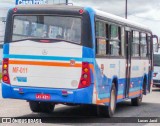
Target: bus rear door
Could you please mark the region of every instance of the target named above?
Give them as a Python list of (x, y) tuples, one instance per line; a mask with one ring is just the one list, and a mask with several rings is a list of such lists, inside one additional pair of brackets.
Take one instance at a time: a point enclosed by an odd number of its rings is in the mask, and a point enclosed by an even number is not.
[(125, 33), (126, 37), (125, 36), (126, 46), (126, 77), (125, 92), (125, 97), (128, 98), (129, 96), (130, 82), (131, 67), (131, 31), (128, 30), (130, 29), (126, 29)]

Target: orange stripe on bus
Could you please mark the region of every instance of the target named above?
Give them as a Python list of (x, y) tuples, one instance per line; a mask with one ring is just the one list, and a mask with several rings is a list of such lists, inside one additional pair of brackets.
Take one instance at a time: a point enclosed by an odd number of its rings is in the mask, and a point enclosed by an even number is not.
[[(96, 103), (98, 104), (103, 103), (110, 102), (110, 98), (103, 99), (101, 100), (97, 100), (97, 97), (96, 99)], [(119, 95), (118, 94), (117, 99), (122, 99), (123, 97), (123, 95)]]
[(32, 65), (47, 66), (54, 66), (69, 67), (82, 67), (82, 64), (77, 63), (74, 65), (70, 65), (70, 63), (55, 62), (48, 62), (34, 61), (25, 61), (13, 60), (9, 60), (9, 64), (24, 65)]
[(110, 99), (108, 98), (100, 100), (98, 100), (95, 102), (98, 104), (103, 103), (110, 102)]
[(138, 95), (142, 93), (142, 90), (141, 90), (134, 92), (130, 92), (129, 95), (130, 96)]
[(92, 71), (93, 73), (94, 71), (94, 65), (93, 64), (89, 64), (90, 68)]
[(118, 94), (117, 99), (122, 99), (123, 97), (123, 95), (119, 95)]

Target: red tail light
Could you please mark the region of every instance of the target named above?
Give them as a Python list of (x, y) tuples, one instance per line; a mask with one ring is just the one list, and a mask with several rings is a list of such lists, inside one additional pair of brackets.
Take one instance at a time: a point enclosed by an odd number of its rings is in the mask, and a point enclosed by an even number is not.
[(10, 84), (9, 74), (8, 73), (9, 63), (9, 59), (5, 59), (4, 57), (3, 61), (2, 72), (2, 81), (8, 84)]
[(83, 62), (82, 65), (82, 72), (81, 77), (78, 88), (84, 88), (90, 86), (91, 82), (90, 72), (89, 63), (87, 62)]

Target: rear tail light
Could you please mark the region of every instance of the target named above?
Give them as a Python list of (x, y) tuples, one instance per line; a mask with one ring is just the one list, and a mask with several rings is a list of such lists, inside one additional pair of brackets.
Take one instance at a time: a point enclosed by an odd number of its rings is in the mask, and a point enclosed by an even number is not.
[(84, 73), (83, 78), (87, 79), (85, 78), (88, 78), (88, 76), (89, 75), (85, 74)]
[(9, 59), (5, 58), (3, 60), (2, 73), (2, 81), (8, 84), (10, 84), (9, 74), (8, 73), (9, 63)]
[(78, 88), (84, 88), (90, 86), (91, 82), (91, 78), (90, 74), (89, 63), (87, 62), (83, 62), (82, 65), (82, 72), (81, 77)]
[(8, 79), (8, 76), (4, 75), (3, 77), (3, 81), (8, 81), (9, 77)]

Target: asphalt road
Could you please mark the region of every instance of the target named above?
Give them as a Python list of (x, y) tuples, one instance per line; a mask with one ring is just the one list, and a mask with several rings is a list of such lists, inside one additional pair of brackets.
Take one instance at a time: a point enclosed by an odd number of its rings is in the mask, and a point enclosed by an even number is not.
[[(89, 106), (91, 107), (85, 106), (71, 106), (57, 105), (54, 112), (50, 114), (44, 114), (35, 113), (31, 112), (31, 111), (28, 105), (28, 102), (22, 100), (8, 99), (3, 99), (1, 96), (1, 91), (0, 94), (0, 116), (3, 117), (49, 117), (53, 117), (48, 120), (53, 123), (49, 124), (46, 125), (62, 125), (67, 124), (68, 126), (68, 123), (66, 123), (66, 120), (69, 120), (69, 124), (89, 125), (103, 125), (105, 124), (99, 122), (103, 121), (101, 122), (106, 122), (110, 120), (109, 118), (105, 118), (99, 117), (96, 114), (96, 107), (94, 106)], [(135, 106), (131, 106), (130, 100), (123, 102), (118, 104), (116, 110), (114, 117), (160, 117), (160, 88), (154, 88), (151, 94), (147, 94), (149, 95), (143, 97), (143, 101), (142, 105), (137, 107)], [(155, 123), (154, 124), (146, 123), (140, 123), (136, 125), (155, 125), (160, 125), (160, 122), (159, 124)], [(110, 125), (134, 125), (136, 124), (118, 124), (112, 123)], [(119, 118), (123, 121), (124, 118)], [(78, 122), (84, 122), (82, 123), (76, 123)], [(92, 123), (94, 122), (98, 122), (100, 123)], [(56, 123), (58, 122), (56, 121), (60, 122), (62, 123)]]

